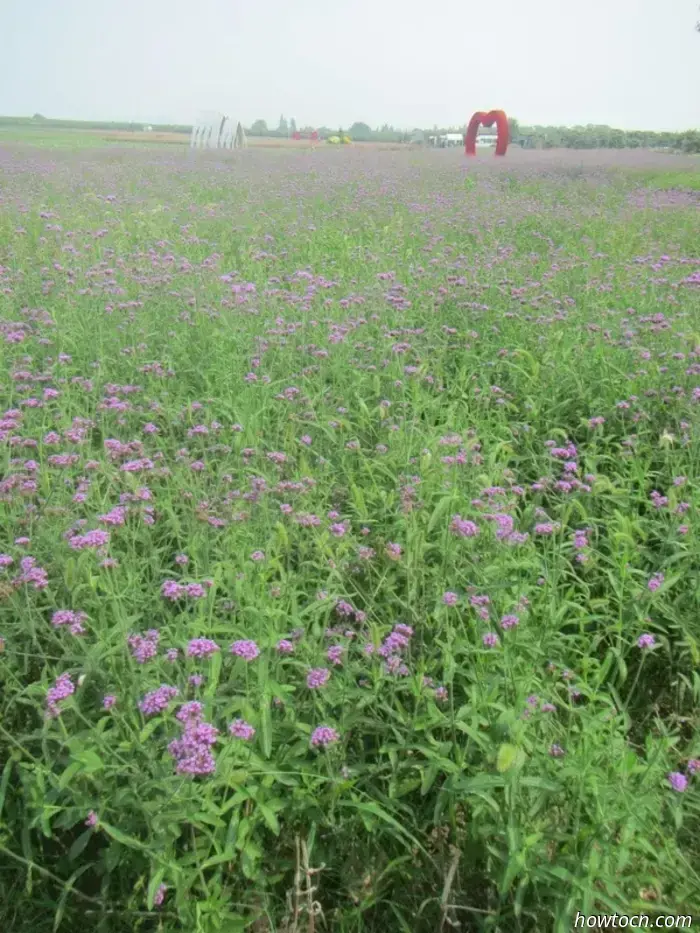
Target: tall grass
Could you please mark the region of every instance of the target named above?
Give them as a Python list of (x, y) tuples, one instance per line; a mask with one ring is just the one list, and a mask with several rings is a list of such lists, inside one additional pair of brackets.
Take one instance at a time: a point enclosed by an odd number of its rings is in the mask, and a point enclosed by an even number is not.
[(0, 220), (1, 449), (0, 514), (0, 861), (2, 930), (187, 931), (412, 931), (568, 931), (576, 914), (700, 912), (699, 588), (700, 238), (697, 205), (689, 195), (651, 208), (629, 177), (567, 163), (502, 171), (423, 153), (243, 153), (235, 159), (188, 160), (168, 153), (47, 153), (20, 148), (4, 152)]

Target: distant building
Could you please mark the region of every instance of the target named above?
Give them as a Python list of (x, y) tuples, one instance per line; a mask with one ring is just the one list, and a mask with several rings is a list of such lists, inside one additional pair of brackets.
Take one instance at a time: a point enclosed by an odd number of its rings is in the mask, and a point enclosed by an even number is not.
[[(428, 143), (434, 147), (441, 148), (462, 147), (465, 141), (463, 133), (447, 133), (440, 135), (433, 135), (428, 137)], [(497, 140), (497, 135), (490, 133), (483, 133), (477, 136), (476, 147), (495, 147)]]
[(431, 146), (439, 148), (449, 148), (464, 145), (464, 137), (462, 133), (448, 133), (440, 135), (433, 135), (428, 137), (428, 141)]
[(476, 147), (484, 147), (495, 146), (498, 138), (496, 134), (481, 134), (477, 136), (476, 143)]

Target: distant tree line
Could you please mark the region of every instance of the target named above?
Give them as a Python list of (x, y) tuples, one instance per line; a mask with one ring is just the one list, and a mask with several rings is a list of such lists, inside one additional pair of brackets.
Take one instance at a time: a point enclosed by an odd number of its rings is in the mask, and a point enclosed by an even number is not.
[[(681, 132), (627, 131), (605, 125), (567, 126), (520, 125), (518, 119), (510, 118), (510, 143), (531, 148), (565, 148), (582, 149), (605, 148), (664, 148), (690, 153), (700, 153), (700, 129)], [(430, 136), (465, 132), (465, 126), (400, 129), (387, 124), (372, 129), (367, 123), (357, 121), (347, 128), (299, 126), (294, 118), (287, 120), (282, 114), (276, 128), (270, 128), (264, 119), (255, 120), (245, 132), (251, 136), (286, 138), (298, 133), (308, 137), (315, 129), (322, 140), (335, 135), (349, 135), (353, 141), (395, 143), (426, 142)], [(44, 128), (114, 131), (141, 131), (145, 125), (141, 122), (87, 121), (47, 118), (36, 112), (32, 117), (0, 117), (0, 126), (40, 126)], [(193, 126), (184, 124), (151, 124), (153, 132), (190, 133)]]
[[(618, 129), (607, 125), (565, 126), (521, 125), (517, 119), (510, 118), (510, 143), (535, 148), (565, 148), (582, 149), (605, 148), (663, 148), (692, 153), (700, 151), (700, 131), (692, 130), (681, 132), (631, 131)], [(404, 143), (426, 140), (431, 136), (465, 132), (465, 126), (439, 127), (435, 124), (431, 129), (417, 128), (409, 131), (386, 124), (374, 129), (364, 122), (355, 122), (345, 130), (341, 127), (316, 127), (320, 138), (346, 133), (356, 142), (387, 142)], [(296, 122), (281, 117), (277, 129), (269, 129), (265, 120), (256, 120), (246, 132), (252, 136), (287, 137), (296, 131)], [(314, 127), (301, 127), (301, 135), (308, 135)], [(484, 128), (483, 132), (493, 132)]]
[(696, 130), (681, 132), (627, 131), (604, 125), (589, 125), (583, 126), (564, 127), (558, 126), (519, 126), (513, 142), (538, 148), (565, 148), (582, 149), (605, 148), (623, 149), (632, 148), (658, 148), (678, 150), (689, 153), (700, 152), (700, 132)]

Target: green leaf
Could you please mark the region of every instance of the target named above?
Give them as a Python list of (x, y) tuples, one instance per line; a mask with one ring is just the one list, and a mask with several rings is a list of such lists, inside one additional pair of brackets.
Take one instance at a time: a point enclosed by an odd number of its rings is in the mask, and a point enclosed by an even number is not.
[(58, 783), (60, 789), (65, 789), (73, 779), (82, 769), (82, 763), (79, 761), (73, 761), (64, 771), (61, 775)]
[(14, 762), (15, 761), (11, 758), (7, 760), (7, 761), (3, 770), (2, 777), (0, 780), (0, 817), (2, 814), (6, 794), (11, 772)]
[(74, 861), (83, 851), (87, 845), (93, 833), (91, 829), (89, 829), (82, 833), (72, 844), (68, 852), (68, 857), (69, 861)]
[(258, 811), (260, 812), (267, 826), (275, 835), (279, 835), (280, 829), (280, 825), (276, 815), (268, 806), (260, 802), (257, 806)]
[(104, 769), (105, 767), (104, 763), (98, 754), (92, 750), (88, 750), (81, 751), (81, 753), (78, 757), (83, 769), (86, 773), (91, 774)]
[(143, 851), (148, 851), (148, 847), (139, 840), (100, 820), (100, 828), (112, 838), (116, 841), (130, 848), (134, 848)]
[(518, 760), (519, 755), (519, 751), (518, 747), (508, 743), (500, 745), (497, 757), (496, 766), (499, 773), (503, 773), (509, 770), (515, 766)]
[(156, 892), (162, 882), (165, 873), (163, 869), (159, 869), (152, 877), (147, 890), (147, 906), (148, 910), (153, 910), (154, 906), (154, 899)]
[(267, 759), (270, 758), (272, 750), (272, 723), (269, 699), (266, 697), (261, 713), (261, 743), (263, 756)]

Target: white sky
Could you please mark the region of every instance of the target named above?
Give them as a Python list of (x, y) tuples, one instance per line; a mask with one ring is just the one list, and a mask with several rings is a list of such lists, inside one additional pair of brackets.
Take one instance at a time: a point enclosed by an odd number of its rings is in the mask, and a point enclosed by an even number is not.
[(527, 124), (608, 124), (622, 128), (681, 130), (700, 126), (700, 34), (692, 28), (699, 17), (696, 0), (253, 0), (0, 0), (0, 114), (152, 122), (191, 123), (199, 110), (220, 110), (248, 124), (259, 117), (276, 127), (281, 112), (301, 125), (348, 126), (357, 119), (374, 126), (387, 122), (401, 128), (464, 124), (474, 110), (500, 108)]

